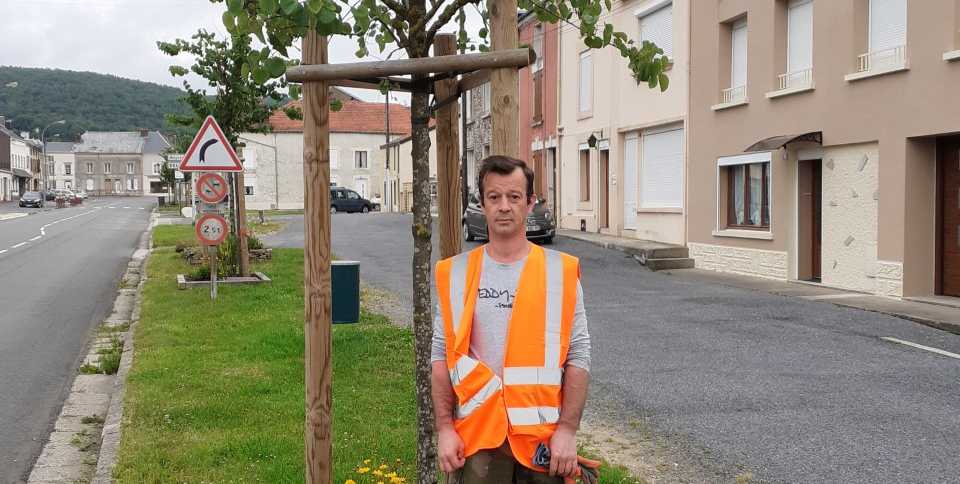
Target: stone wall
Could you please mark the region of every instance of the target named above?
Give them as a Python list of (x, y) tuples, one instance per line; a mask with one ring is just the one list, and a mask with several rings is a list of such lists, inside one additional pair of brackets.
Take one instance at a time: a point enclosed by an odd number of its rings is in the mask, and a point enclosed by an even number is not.
[(875, 293), (878, 295), (893, 297), (903, 297), (902, 281), (903, 277), (903, 266), (901, 262), (883, 261), (878, 261), (877, 264)]
[(788, 279), (788, 258), (786, 252), (761, 250), (717, 245), (694, 243), (688, 243), (690, 257), (694, 259), (696, 268), (783, 280)]

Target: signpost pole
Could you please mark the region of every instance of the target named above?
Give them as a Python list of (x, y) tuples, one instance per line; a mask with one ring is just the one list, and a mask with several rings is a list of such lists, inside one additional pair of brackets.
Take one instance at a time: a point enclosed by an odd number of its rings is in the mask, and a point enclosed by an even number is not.
[(238, 210), (237, 219), (237, 226), (240, 262), (239, 260), (241, 276), (247, 278), (250, 274), (249, 254), (247, 245), (246, 220), (245, 192), (243, 171), (236, 172), (237, 186), (237, 206)]
[(211, 300), (215, 300), (217, 297), (217, 291), (218, 253), (218, 247), (214, 245), (209, 245), (210, 266), (211, 290)]

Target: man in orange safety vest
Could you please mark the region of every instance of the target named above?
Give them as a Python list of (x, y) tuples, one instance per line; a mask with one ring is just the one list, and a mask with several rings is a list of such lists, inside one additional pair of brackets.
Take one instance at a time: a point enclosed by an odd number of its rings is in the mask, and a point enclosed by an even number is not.
[[(435, 319), (432, 358), (432, 391), (438, 436), (438, 456), (441, 470), (461, 484), (494, 483), (498, 484), (557, 483), (579, 472), (576, 439), (589, 381), (590, 342), (584, 309), (578, 258), (532, 244), (526, 238), (526, 220), (537, 202), (533, 189), (534, 174), (523, 161), (503, 156), (491, 156), (484, 160), (478, 178), (480, 203), (487, 222), (488, 244), (437, 263), (435, 280), (439, 303)], [(549, 452), (549, 464), (542, 456)]]

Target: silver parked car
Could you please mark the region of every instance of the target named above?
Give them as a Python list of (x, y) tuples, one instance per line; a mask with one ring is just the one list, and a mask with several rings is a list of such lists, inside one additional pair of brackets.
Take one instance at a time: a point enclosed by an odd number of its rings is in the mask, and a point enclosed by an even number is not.
[[(546, 245), (552, 243), (556, 228), (554, 216), (544, 200), (538, 199), (532, 212), (526, 218), (526, 235), (528, 240), (541, 242)], [(488, 236), (488, 229), (484, 213), (477, 193), (472, 193), (469, 198), (468, 204), (462, 219), (462, 225), (463, 236), (466, 241), (472, 241), (476, 239), (486, 240)]]

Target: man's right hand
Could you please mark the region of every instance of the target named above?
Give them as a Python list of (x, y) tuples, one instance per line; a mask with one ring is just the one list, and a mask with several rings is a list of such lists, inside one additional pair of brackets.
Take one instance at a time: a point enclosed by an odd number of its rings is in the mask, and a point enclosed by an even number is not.
[(450, 473), (464, 466), (465, 461), (464, 456), (464, 445), (462, 440), (452, 426), (439, 430), (438, 435), (438, 458), (441, 470), (445, 473)]

